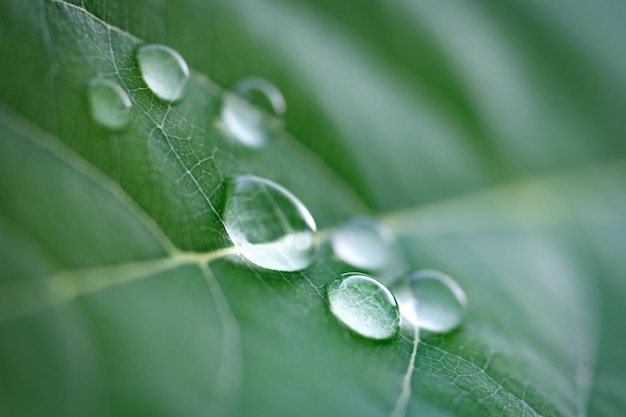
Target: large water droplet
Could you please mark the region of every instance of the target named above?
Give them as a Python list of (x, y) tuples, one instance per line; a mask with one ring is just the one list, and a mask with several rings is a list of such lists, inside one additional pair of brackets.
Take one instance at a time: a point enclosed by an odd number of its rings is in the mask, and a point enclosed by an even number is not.
[(376, 340), (386, 340), (395, 336), (399, 330), (400, 316), (397, 302), (389, 290), (383, 285), (372, 277), (358, 273), (347, 273), (340, 276), (327, 285), (327, 296), (330, 309), (334, 316), (351, 330), (364, 337)]
[(141, 46), (137, 51), (137, 59), (143, 79), (155, 95), (163, 100), (170, 102), (178, 100), (182, 98), (184, 94), (184, 89), (189, 77), (189, 70), (187, 65), (183, 58), (174, 50), (165, 46), (152, 44)]
[[(284, 98), (280, 92), (274, 85), (263, 79), (256, 77), (248, 77), (239, 81), (234, 88), (235, 95), (227, 95), (224, 100), (221, 114), (224, 125), (228, 132), (241, 143), (247, 146), (257, 148), (262, 146), (266, 143), (269, 131), (276, 128), (280, 125), (280, 121), (277, 117), (282, 117), (287, 109)], [(260, 109), (252, 104), (255, 94), (264, 97), (276, 117), (267, 117)]]
[(132, 103), (128, 94), (123, 88), (114, 82), (104, 79), (94, 79), (89, 83), (88, 98), (91, 111), (91, 115), (95, 122), (107, 128), (115, 130), (120, 129), (127, 125), (130, 119), (130, 111)]
[(339, 228), (333, 233), (332, 240), (332, 245), (334, 253), (345, 262), (359, 268), (368, 269), (379, 269), (385, 266), (388, 262), (390, 258), (390, 253), (389, 246), (392, 240), (392, 232), (376, 219), (372, 217), (362, 216), (353, 219)]
[(424, 270), (409, 274), (401, 280), (399, 290), (395, 292), (403, 318), (406, 323), (428, 331), (440, 333), (449, 331), (459, 326), (464, 319), (467, 303), (465, 294), (461, 288), (452, 278), (438, 271)]
[(269, 180), (253, 176), (241, 176), (226, 182), (226, 200), (223, 218), (226, 229), (232, 241), (240, 253), (248, 260), (264, 268), (283, 271), (293, 271), (305, 268), (312, 262), (316, 251), (315, 222), (306, 207), (291, 193), (281, 186)]

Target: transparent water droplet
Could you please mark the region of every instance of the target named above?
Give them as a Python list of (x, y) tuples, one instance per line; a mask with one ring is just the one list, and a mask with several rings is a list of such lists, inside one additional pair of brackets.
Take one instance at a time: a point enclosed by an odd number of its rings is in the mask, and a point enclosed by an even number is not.
[(241, 255), (250, 261), (264, 268), (283, 271), (293, 271), (305, 268), (313, 261), (317, 245), (315, 233), (316, 229), (315, 222), (306, 207), (291, 193), (281, 186), (269, 180), (253, 176), (241, 176), (226, 182), (226, 200), (223, 219), (228, 234)]
[(404, 322), (422, 329), (437, 333), (447, 332), (459, 326), (463, 321), (466, 311), (466, 295), (459, 285), (450, 277), (438, 271), (423, 270), (411, 273), (400, 281), (400, 289), (395, 292)]
[(175, 50), (163, 45), (150, 44), (142, 46), (137, 49), (137, 59), (142, 76), (145, 82), (155, 95), (165, 101), (172, 102), (183, 98), (185, 86), (189, 78), (189, 70), (185, 61)]
[[(278, 89), (266, 80), (256, 77), (248, 77), (239, 81), (233, 89), (236, 95), (227, 95), (222, 106), (221, 117), (227, 131), (241, 143), (249, 147), (257, 148), (262, 146), (266, 143), (269, 131), (278, 127), (281, 122), (280, 118), (285, 114), (286, 106), (284, 98)], [(269, 105), (275, 117), (268, 117), (257, 107), (252, 104), (255, 93), (262, 95)]]
[(334, 232), (331, 240), (334, 253), (345, 262), (359, 268), (368, 269), (379, 269), (385, 266), (389, 261), (391, 256), (390, 251), (390, 246), (392, 239), (392, 235), (391, 231), (375, 218), (367, 216), (363, 216), (352, 219), (344, 225), (340, 227)]
[(89, 82), (88, 99), (93, 120), (102, 126), (113, 130), (117, 130), (126, 126), (130, 119), (130, 111), (132, 103), (128, 94), (121, 86), (112, 81), (98, 78)]
[(369, 339), (380, 340), (386, 340), (395, 336), (399, 330), (400, 322), (400, 315), (398, 305), (393, 295), (385, 286), (370, 276), (359, 273), (347, 273), (340, 276), (327, 285), (327, 296), (330, 310), (336, 318), (354, 332)]

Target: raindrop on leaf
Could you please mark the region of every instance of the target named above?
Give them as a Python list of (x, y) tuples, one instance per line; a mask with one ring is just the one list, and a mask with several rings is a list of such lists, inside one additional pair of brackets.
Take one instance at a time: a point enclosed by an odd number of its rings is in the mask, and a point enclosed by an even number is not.
[(129, 96), (123, 88), (114, 82), (104, 79), (94, 79), (89, 83), (88, 98), (90, 106), (91, 116), (95, 122), (108, 129), (117, 130), (126, 126), (130, 119), (130, 111), (132, 104)]
[[(278, 127), (283, 121), (277, 118), (284, 116), (286, 109), (285, 101), (279, 90), (272, 84), (266, 80), (256, 77), (248, 77), (239, 81), (234, 88), (235, 95), (226, 95), (221, 112), (221, 119), (228, 133), (245, 146), (256, 148), (261, 147), (266, 143), (269, 131)], [(253, 104), (254, 93), (262, 95), (270, 107), (275, 117), (269, 117)]]
[(431, 270), (423, 270), (411, 273), (401, 279), (398, 283), (398, 290), (394, 292), (398, 301), (403, 320), (407, 324), (436, 333), (448, 332), (459, 326), (462, 322), (466, 313), (467, 302), (465, 293), (457, 283), (450, 277), (440, 272)]
[(355, 333), (366, 338), (376, 340), (388, 340), (396, 335), (400, 326), (400, 315), (398, 305), (393, 295), (385, 286), (370, 276), (359, 273), (347, 273), (340, 276), (327, 285), (327, 297), (330, 310), (337, 319)]
[(391, 231), (375, 218), (367, 216), (361, 216), (353, 219), (340, 227), (333, 233), (331, 242), (335, 255), (345, 262), (356, 267), (360, 268), (373, 270), (382, 268), (388, 263), (391, 256), (390, 251), (390, 246), (392, 239)]
[(183, 58), (174, 50), (168, 47), (161, 45), (151, 44), (139, 47), (137, 51), (137, 59), (142, 76), (146, 84), (155, 95), (161, 99), (166, 101), (171, 102), (181, 99), (184, 94), (185, 86), (189, 78), (189, 70), (187, 65)]
[(227, 231), (233, 243), (241, 255), (256, 265), (269, 269), (283, 271), (293, 271), (306, 268), (313, 260), (317, 248), (315, 222), (306, 207), (291, 193), (281, 186), (269, 180), (253, 176), (240, 176), (228, 181), (226, 185), (226, 200), (223, 219)]

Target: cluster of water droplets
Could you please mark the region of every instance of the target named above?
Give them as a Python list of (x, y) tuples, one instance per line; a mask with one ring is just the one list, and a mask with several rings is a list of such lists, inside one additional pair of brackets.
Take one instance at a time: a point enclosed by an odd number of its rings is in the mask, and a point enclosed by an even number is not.
[[(220, 124), (227, 135), (246, 147), (258, 148), (266, 144), (270, 133), (283, 125), (283, 117), (286, 111), (285, 100), (278, 88), (266, 80), (258, 77), (248, 77), (239, 81), (233, 88), (234, 94), (225, 94), (221, 110)], [(170, 103), (181, 101), (185, 95), (190, 73), (188, 66), (179, 53), (167, 46), (155, 44), (141, 45), (136, 50), (136, 61), (143, 80), (152, 93), (161, 100)], [(95, 78), (89, 84), (88, 98), (93, 121), (110, 130), (120, 130), (129, 123), (132, 104), (129, 94), (117, 82), (103, 78)], [(264, 105), (266, 112), (260, 109)]]
[(338, 320), (358, 335), (375, 340), (387, 340), (393, 338), (398, 332), (401, 325), (413, 333), (414, 329), (424, 330), (434, 333), (445, 333), (457, 328), (462, 322), (465, 314), (466, 304), (465, 294), (454, 280), (441, 272), (425, 270), (411, 273), (399, 278), (399, 282), (389, 290), (381, 283), (368, 275), (360, 273), (342, 274), (327, 286), (327, 296), (330, 309)]
[[(143, 80), (153, 94), (161, 100), (171, 103), (181, 100), (185, 93), (185, 89), (190, 75), (188, 67), (185, 61), (175, 50), (163, 45), (150, 44), (141, 46), (136, 51), (136, 59)], [(116, 82), (105, 78), (95, 78), (89, 82), (88, 97), (92, 119), (101, 126), (113, 130), (119, 130), (127, 126), (131, 118), (132, 101), (126, 90)]]
[[(401, 328), (421, 329), (436, 333), (447, 332), (459, 326), (464, 318), (466, 307), (466, 295), (454, 280), (441, 272), (424, 270), (406, 274), (393, 281), (390, 289), (371, 276), (360, 272), (343, 273), (327, 285), (326, 293), (329, 310), (340, 322), (356, 334), (372, 340), (388, 340), (394, 338)], [(225, 228), (238, 253), (250, 262), (264, 268), (281, 271), (297, 271), (308, 267), (314, 260), (318, 244), (314, 219), (303, 203), (287, 189), (267, 179), (248, 175), (228, 179), (225, 184), (226, 199), (222, 215)], [(221, 125), (228, 134), (247, 147), (257, 148), (266, 144), (270, 131), (280, 126), (286, 110), (285, 100), (279, 90), (268, 81), (255, 77), (243, 78), (234, 86), (234, 94), (225, 95), (221, 111)], [(392, 249), (393, 236), (390, 230), (375, 217), (359, 216), (338, 227), (330, 239), (333, 252), (338, 259), (354, 267), (372, 272), (383, 270), (393, 258)], [(177, 52), (167, 46), (151, 44), (136, 49), (136, 60), (144, 82), (156, 97), (168, 103), (173, 103), (183, 99), (190, 74), (187, 64)], [(131, 119), (132, 102), (127, 92), (116, 82), (103, 78), (95, 78), (89, 83), (88, 98), (93, 121), (110, 130), (123, 129)], [(260, 110), (255, 100), (262, 96), (270, 112)]]

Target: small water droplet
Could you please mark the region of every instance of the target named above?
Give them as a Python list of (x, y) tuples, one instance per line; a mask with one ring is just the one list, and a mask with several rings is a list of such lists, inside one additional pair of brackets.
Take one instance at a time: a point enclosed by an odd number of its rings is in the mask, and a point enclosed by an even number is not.
[(305, 268), (313, 261), (316, 250), (315, 222), (306, 207), (291, 193), (281, 186), (269, 180), (253, 176), (241, 176), (226, 182), (226, 200), (223, 218), (226, 229), (233, 243), (241, 254), (250, 261), (264, 268), (283, 271), (293, 271)]
[(389, 262), (390, 256), (389, 246), (392, 240), (392, 236), (391, 231), (375, 218), (367, 216), (363, 216), (352, 219), (344, 225), (340, 227), (333, 233), (332, 240), (332, 245), (334, 253), (345, 262), (359, 268), (368, 269), (379, 269), (385, 266)]
[(117, 130), (122, 128), (127, 125), (130, 119), (130, 111), (132, 103), (128, 94), (121, 86), (112, 81), (98, 78), (89, 82), (88, 97), (92, 119), (102, 126), (113, 130)]
[(359, 273), (345, 273), (327, 285), (327, 296), (330, 309), (336, 318), (354, 332), (366, 338), (377, 340), (386, 340), (395, 336), (399, 330), (400, 320), (400, 315), (397, 302), (389, 290), (382, 284), (370, 276)]
[[(263, 146), (266, 142), (269, 131), (280, 126), (281, 120), (277, 119), (283, 116), (286, 110), (286, 106), (284, 98), (278, 89), (266, 80), (256, 77), (248, 77), (239, 81), (234, 88), (235, 95), (227, 95), (222, 106), (221, 118), (227, 131), (241, 143), (249, 147), (257, 148)], [(254, 93), (258, 93), (264, 97), (276, 117), (268, 117), (257, 107), (252, 104)]]
[(439, 333), (447, 332), (459, 326), (464, 319), (467, 303), (465, 294), (461, 288), (452, 278), (438, 271), (424, 270), (410, 273), (399, 282), (400, 288), (395, 292), (403, 318), (406, 323), (428, 331)]
[(184, 89), (189, 77), (189, 70), (185, 61), (175, 50), (163, 45), (150, 44), (139, 47), (137, 51), (137, 59), (144, 81), (155, 95), (165, 101), (172, 102), (181, 99), (184, 94)]

